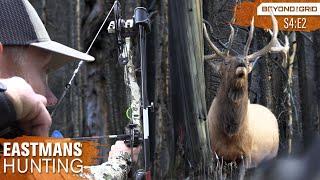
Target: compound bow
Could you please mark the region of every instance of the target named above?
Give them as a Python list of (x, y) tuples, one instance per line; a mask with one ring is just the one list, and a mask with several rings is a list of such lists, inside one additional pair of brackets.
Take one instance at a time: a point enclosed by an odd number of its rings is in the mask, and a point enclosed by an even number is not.
[[(146, 8), (142, 7), (137, 7), (134, 11), (133, 19), (126, 20), (122, 19), (121, 12), (121, 6), (120, 1), (116, 0), (107, 15), (95, 36), (86, 52), (88, 54), (113, 10), (115, 19), (109, 23), (108, 30), (109, 33), (114, 33), (116, 37), (118, 56), (118, 60), (119, 64), (124, 65), (125, 71), (125, 78), (128, 88), (130, 88), (131, 106), (130, 104), (131, 113), (130, 117), (131, 121), (127, 127), (128, 127), (126, 134), (91, 137), (85, 137), (73, 138), (84, 140), (91, 139), (110, 138), (120, 140), (125, 140), (126, 144), (131, 147), (131, 160), (133, 153), (133, 148), (143, 143), (144, 161), (144, 170), (138, 170), (135, 174), (135, 179), (144, 179), (151, 180), (150, 142), (149, 135), (149, 112), (153, 107), (153, 103), (149, 103), (147, 92), (147, 69), (146, 46), (146, 34), (150, 29), (150, 24), (149, 15)], [(141, 72), (141, 89), (139, 86), (136, 79), (135, 70), (132, 57), (131, 48), (131, 37), (136, 35), (135, 28), (138, 28)], [(65, 88), (55, 108), (51, 114), (53, 118), (57, 110), (71, 86), (84, 61), (80, 61), (71, 78)], [(141, 109), (142, 113), (143, 130), (141, 130)]]

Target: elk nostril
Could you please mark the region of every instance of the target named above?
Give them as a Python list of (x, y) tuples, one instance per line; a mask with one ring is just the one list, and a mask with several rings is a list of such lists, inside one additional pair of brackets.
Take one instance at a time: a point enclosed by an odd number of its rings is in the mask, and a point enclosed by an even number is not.
[(244, 72), (240, 73), (238, 75), (239, 78), (243, 78), (245, 76)]
[(243, 62), (242, 62), (238, 64), (238, 67), (246, 67), (246, 64)]

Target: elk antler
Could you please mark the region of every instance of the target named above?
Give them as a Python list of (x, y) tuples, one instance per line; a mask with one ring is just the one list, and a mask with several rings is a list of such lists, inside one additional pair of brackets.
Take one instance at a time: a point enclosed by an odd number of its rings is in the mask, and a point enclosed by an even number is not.
[[(214, 51), (216, 54), (217, 55), (224, 59), (227, 56), (229, 56), (229, 53), (232, 47), (232, 43), (233, 45), (235, 31), (232, 25), (230, 23), (231, 34), (230, 32), (229, 40), (228, 44), (227, 51), (226, 53), (221, 52), (214, 44), (211, 40), (207, 31), (207, 29), (205, 23), (203, 23), (204, 34), (206, 39), (211, 47)], [(204, 58), (206, 59), (212, 59), (216, 57), (215, 55), (209, 55)]]
[(224, 59), (226, 57), (223, 52), (220, 51), (214, 44), (211, 40), (207, 31), (207, 29), (205, 23), (203, 23), (203, 28), (205, 37), (208, 42), (210, 46), (214, 51), (217, 55)]
[[(254, 53), (249, 55), (245, 54), (245, 60), (246, 58), (247, 62), (251, 62), (264, 55), (270, 51), (271, 52), (282, 52), (283, 54), (285, 59), (287, 59), (287, 55), (289, 50), (289, 41), (287, 36), (285, 36), (285, 44), (286, 45), (282, 46), (277, 37), (279, 32), (278, 23), (276, 19), (272, 13), (271, 15), (273, 27), (273, 32), (271, 33), (272, 37), (272, 38), (268, 45), (267, 45), (262, 49)], [(253, 31), (250, 31), (249, 40), (252, 35), (253, 37)], [(246, 46), (245, 51), (246, 54), (249, 48), (249, 47)], [(253, 25), (251, 23), (251, 30), (253, 29)], [(250, 46), (250, 45), (247, 41), (248, 46)]]
[[(278, 23), (276, 19), (272, 13), (271, 15), (273, 27), (273, 32), (269, 31), (272, 36), (271, 40), (268, 45), (267, 45), (262, 49), (252, 54), (248, 55), (254, 32), (254, 18), (252, 18), (249, 36), (244, 49), (244, 59), (248, 62), (246, 63), (250, 63), (254, 61), (258, 58), (268, 53), (269, 52), (279, 52), (283, 53), (285, 59), (287, 59), (289, 48), (289, 41), (287, 36), (285, 36), (285, 44), (286, 45), (282, 46), (277, 37), (279, 32)], [(229, 42), (228, 49), (226, 53), (221, 52), (214, 44), (211, 40), (208, 34), (207, 29), (205, 24), (203, 24), (204, 33), (205, 37), (208, 42), (210, 46), (216, 54), (214, 55), (210, 55), (205, 57), (205, 59), (212, 59), (216, 57), (215, 55), (219, 56), (224, 59), (228, 56), (229, 56), (229, 52), (231, 48), (234, 37), (234, 28), (230, 25), (231, 29), (231, 33), (229, 38)]]
[(244, 49), (244, 56), (248, 56), (249, 51), (251, 43), (253, 38), (254, 30), (254, 18), (253, 16), (251, 23), (249, 34), (249, 36)]
[(228, 57), (229, 55), (229, 53), (232, 47), (232, 43), (233, 45), (235, 31), (232, 25), (230, 24), (229, 24), (231, 31), (229, 38), (228, 46), (227, 53), (226, 53)]

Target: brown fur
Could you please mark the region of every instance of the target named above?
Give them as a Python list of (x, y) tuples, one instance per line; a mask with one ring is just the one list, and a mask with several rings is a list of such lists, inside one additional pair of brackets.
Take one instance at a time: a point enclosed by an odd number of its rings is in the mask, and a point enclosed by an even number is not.
[(279, 137), (277, 120), (270, 110), (260, 105), (249, 104), (248, 95), (248, 76), (247, 67), (243, 67), (243, 61), (235, 56), (232, 60), (225, 59), (226, 64), (221, 66), (221, 70), (222, 80), (216, 96), (211, 105), (208, 115), (209, 130), (212, 149), (215, 152), (226, 160), (239, 160), (242, 156), (248, 160), (248, 167), (253, 167), (260, 163), (261, 161), (275, 157), (278, 151)]

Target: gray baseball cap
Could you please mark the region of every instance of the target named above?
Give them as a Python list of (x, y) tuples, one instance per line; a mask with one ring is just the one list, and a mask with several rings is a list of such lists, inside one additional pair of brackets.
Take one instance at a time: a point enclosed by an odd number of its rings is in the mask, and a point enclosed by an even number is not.
[(59, 68), (67, 62), (74, 59), (80, 59), (86, 61), (94, 61), (95, 58), (87, 54), (74, 49), (57, 42), (51, 40), (46, 30), (44, 25), (33, 7), (28, 0), (0, 0), (0, 43), (4, 45), (28, 45), (43, 49), (48, 51), (53, 52), (53, 58), (50, 64), (49, 63), (49, 68), (52, 70)]

